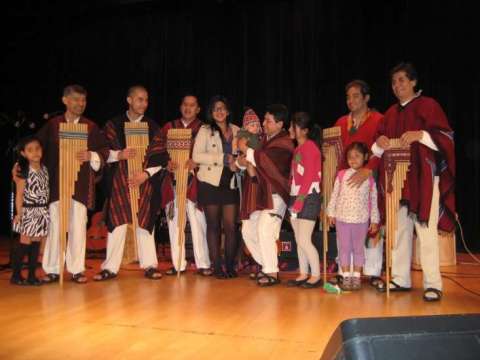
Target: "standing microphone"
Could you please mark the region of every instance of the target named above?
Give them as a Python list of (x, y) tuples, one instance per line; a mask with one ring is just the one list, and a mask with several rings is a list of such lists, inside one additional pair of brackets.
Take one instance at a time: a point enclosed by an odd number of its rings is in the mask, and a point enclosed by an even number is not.
[(21, 127), (26, 120), (26, 116), (24, 111), (22, 110), (18, 110), (17, 115), (17, 120), (13, 123), (14, 127), (19, 128)]
[(63, 111), (59, 110), (61, 111), (56, 111), (48, 113), (45, 113), (44, 112), (43, 117), (44, 120), (48, 120), (56, 116), (64, 113), (64, 111)]

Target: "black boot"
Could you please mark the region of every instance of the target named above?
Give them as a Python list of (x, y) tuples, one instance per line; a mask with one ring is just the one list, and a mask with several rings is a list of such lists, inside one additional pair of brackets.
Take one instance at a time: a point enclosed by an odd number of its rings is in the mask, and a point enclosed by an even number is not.
[(42, 283), (36, 276), (36, 270), (40, 244), (39, 242), (32, 242), (30, 245), (28, 261), (28, 266), (29, 270), (27, 282), (30, 285), (38, 286), (42, 284)]
[(27, 251), (29, 246), (21, 243), (19, 243), (17, 247), (13, 250), (12, 259), (12, 271), (13, 269), (11, 280), (10, 278), (10, 283), (16, 285), (27, 285), (26, 280), (22, 277), (21, 272), (23, 264), (23, 258)]

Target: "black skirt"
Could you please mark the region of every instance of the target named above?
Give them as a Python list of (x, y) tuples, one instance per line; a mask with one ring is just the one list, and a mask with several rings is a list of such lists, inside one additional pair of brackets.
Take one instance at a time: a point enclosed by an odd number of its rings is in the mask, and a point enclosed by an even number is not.
[[(321, 198), (319, 192), (318, 194), (314, 189), (313, 193), (307, 195), (304, 201), (304, 205), (301, 211), (297, 215), (297, 219), (303, 219), (315, 221), (319, 217), (321, 208)], [(290, 208), (296, 200), (296, 196), (290, 196)]]
[(232, 178), (235, 174), (228, 168), (224, 166), (222, 173), (220, 181), (219, 186), (215, 186), (205, 182), (199, 181), (198, 184), (198, 201), (199, 205), (203, 206), (212, 205), (224, 205), (239, 204), (239, 193), (238, 188), (232, 189), (230, 187), (230, 183)]

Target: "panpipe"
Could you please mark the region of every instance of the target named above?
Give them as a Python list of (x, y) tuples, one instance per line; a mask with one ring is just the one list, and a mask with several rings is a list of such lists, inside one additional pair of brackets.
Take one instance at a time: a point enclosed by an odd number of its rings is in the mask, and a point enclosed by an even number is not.
[(67, 236), (69, 225), (69, 221), (70, 209), (72, 205), (72, 197), (75, 192), (75, 185), (78, 178), (78, 174), (82, 163), (76, 159), (78, 151), (87, 150), (88, 144), (88, 124), (62, 123), (59, 124), (59, 217), (59, 239), (60, 243), (59, 260), (59, 267), (60, 285), (63, 285), (63, 277)]
[[(135, 150), (135, 157), (127, 159), (128, 178), (137, 173), (142, 172), (146, 150), (149, 144), (149, 130), (147, 122), (126, 122), (124, 128), (126, 147)], [(122, 262), (125, 264), (129, 264), (138, 260), (137, 240), (136, 231), (138, 227), (138, 217), (140, 193), (140, 187), (129, 187), (129, 193), (131, 216), (132, 221), (127, 230), (125, 249)]]
[(322, 166), (322, 186), (323, 208), (322, 228), (323, 236), (323, 264), (324, 284), (326, 283), (327, 269), (328, 234), (329, 229), (326, 210), (333, 190), (334, 183), (338, 168), (341, 163), (342, 150), (341, 129), (340, 127), (331, 127), (323, 130), (323, 144), (327, 146), (321, 146), (325, 153), (323, 154), (324, 160)]
[(400, 207), (400, 201), (402, 196), (402, 192), (410, 163), (410, 150), (409, 146), (402, 146), (399, 138), (389, 139), (390, 143), (389, 148), (383, 153), (385, 172), (385, 198), (386, 220), (385, 228), (386, 232), (386, 292), (388, 298), (390, 291), (390, 283), (392, 259), (392, 250), (395, 246), (395, 239), (398, 226), (398, 211)]
[[(191, 129), (170, 129), (167, 134), (167, 148), (171, 161), (177, 165), (176, 169), (174, 170), (175, 184), (176, 182), (175, 191), (177, 211), (178, 243), (179, 248), (178, 263), (177, 269), (181, 270), (181, 261), (183, 257), (183, 250), (185, 239), (186, 213), (188, 180), (189, 172), (187, 167), (187, 163), (190, 157), (190, 152), (192, 140), (192, 134)], [(181, 272), (179, 270), (176, 275), (179, 276)], [(175, 239), (171, 239), (171, 241), (175, 241)]]

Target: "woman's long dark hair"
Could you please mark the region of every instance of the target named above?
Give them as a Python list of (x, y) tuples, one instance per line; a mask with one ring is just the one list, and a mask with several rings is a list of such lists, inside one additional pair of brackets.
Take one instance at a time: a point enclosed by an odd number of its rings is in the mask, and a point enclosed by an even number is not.
[(17, 157), (17, 161), (19, 169), (19, 176), (24, 179), (28, 178), (29, 167), (29, 163), (28, 159), (21, 154), (22, 151), (24, 151), (27, 145), (33, 142), (38, 142), (42, 148), (44, 148), (43, 147), (40, 140), (35, 136), (29, 136), (20, 140), (16, 147)]
[(226, 97), (221, 95), (215, 95), (209, 101), (206, 113), (206, 122), (210, 127), (212, 137), (216, 131), (218, 131), (222, 140), (224, 140), (222, 131), (217, 124), (213, 116), (213, 112), (216, 102), (222, 102), (225, 106), (229, 114), (226, 118), (226, 123), (227, 127), (230, 123), (231, 113), (231, 108), (229, 103)]
[(299, 128), (303, 130), (307, 129), (308, 131), (307, 135), (308, 139), (314, 141), (319, 148), (321, 148), (322, 136), (322, 130), (320, 126), (311, 119), (310, 115), (306, 112), (297, 112), (293, 114), (291, 121), (293, 126), (297, 126)]

